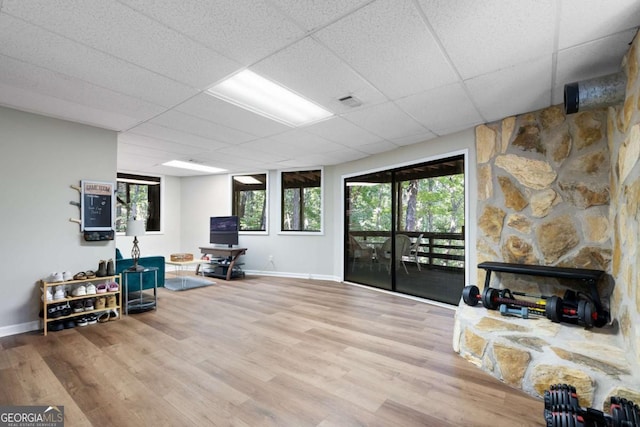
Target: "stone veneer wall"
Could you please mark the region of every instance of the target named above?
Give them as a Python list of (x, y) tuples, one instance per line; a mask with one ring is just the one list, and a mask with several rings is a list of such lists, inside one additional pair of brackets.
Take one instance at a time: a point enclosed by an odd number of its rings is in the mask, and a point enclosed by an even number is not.
[[(461, 302), (457, 312), (453, 342), (454, 350), (485, 371), (513, 386), (540, 397), (550, 384), (567, 382), (576, 386), (583, 406), (606, 408), (610, 395), (620, 395), (640, 403), (640, 288), (640, 254), (637, 250), (640, 215), (640, 84), (638, 79), (639, 50), (637, 38), (624, 61), (628, 81), (625, 105), (564, 116), (561, 105), (476, 127), (478, 201), (477, 240), (478, 262), (493, 261), (599, 269), (605, 270), (610, 275), (598, 287), (615, 320), (609, 327), (586, 330), (576, 325), (556, 324), (542, 317), (528, 320), (502, 316), (479, 306), (470, 307)], [(540, 294), (563, 294), (569, 284), (523, 276), (493, 273), (491, 286)], [(478, 270), (477, 284), (483, 289), (485, 275), (484, 270)]]

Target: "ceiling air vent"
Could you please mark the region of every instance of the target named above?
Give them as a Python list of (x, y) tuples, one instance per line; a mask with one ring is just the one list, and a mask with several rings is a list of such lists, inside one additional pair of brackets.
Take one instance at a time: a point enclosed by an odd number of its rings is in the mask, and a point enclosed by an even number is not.
[(346, 96), (338, 99), (343, 104), (352, 108), (358, 107), (362, 105), (362, 102), (358, 99), (352, 96)]

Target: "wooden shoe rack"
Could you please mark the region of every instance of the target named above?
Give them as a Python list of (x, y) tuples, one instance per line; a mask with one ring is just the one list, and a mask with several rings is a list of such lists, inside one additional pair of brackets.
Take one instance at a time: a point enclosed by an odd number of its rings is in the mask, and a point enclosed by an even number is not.
[[(100, 313), (105, 311), (117, 309), (119, 314), (117, 319), (121, 319), (122, 311), (121, 287), (122, 289), (121, 274), (111, 276), (97, 277), (89, 279), (62, 281), (64, 282), (51, 282), (41, 281), (43, 316), (43, 331), (45, 336), (47, 335), (49, 324), (56, 321), (62, 321), (72, 318), (81, 317), (93, 313)], [(102, 309), (96, 309), (88, 311), (84, 311), (76, 313), (73, 312), (69, 315), (52, 318), (48, 318), (48, 306), (69, 302), (72, 306), (74, 302), (87, 300), (93, 297), (94, 301), (97, 297), (107, 297), (113, 294), (116, 298), (116, 306)], [(72, 296), (71, 292), (75, 287), (92, 283), (97, 286), (98, 283), (107, 283), (114, 282), (118, 283), (118, 290), (114, 292), (110, 292), (80, 296)], [(67, 297), (62, 299), (47, 301), (46, 297), (48, 288), (53, 296), (55, 293), (55, 288), (62, 285), (66, 287), (67, 291)]]

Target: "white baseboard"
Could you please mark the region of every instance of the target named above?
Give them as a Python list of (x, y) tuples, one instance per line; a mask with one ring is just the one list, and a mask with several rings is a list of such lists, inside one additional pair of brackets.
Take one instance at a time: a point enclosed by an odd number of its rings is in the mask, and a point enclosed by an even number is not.
[(244, 270), (245, 274), (250, 275), (268, 276), (275, 277), (297, 278), (302, 279), (318, 280), (322, 280), (340, 282), (341, 280), (338, 276), (324, 275), (318, 275), (306, 273), (296, 273), (273, 271), (264, 271), (248, 270)]
[(41, 320), (36, 320), (38, 321), (33, 321), (20, 324), (5, 326), (0, 328), (0, 337), (9, 336), (41, 329)]

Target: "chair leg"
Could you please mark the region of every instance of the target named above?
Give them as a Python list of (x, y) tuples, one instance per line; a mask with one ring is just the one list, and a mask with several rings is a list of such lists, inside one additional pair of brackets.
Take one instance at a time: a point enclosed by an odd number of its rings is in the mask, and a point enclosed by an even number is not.
[(408, 271), (405, 263), (403, 259), (401, 262), (407, 275), (410, 273)]

